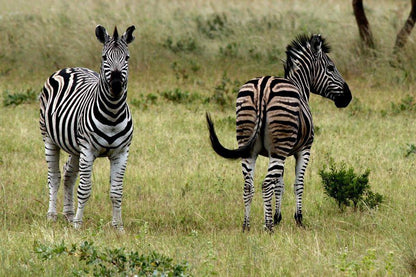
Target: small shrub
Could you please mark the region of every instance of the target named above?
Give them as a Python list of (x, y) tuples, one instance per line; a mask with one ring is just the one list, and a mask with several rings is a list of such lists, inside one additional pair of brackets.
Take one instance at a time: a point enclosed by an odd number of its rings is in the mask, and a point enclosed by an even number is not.
[(414, 98), (412, 96), (408, 95), (402, 99), (401, 98), (401, 102), (397, 104), (393, 103), (391, 103), (391, 107), (393, 115), (394, 114), (396, 114), (407, 111), (416, 111), (416, 102)]
[(187, 91), (183, 91), (179, 88), (174, 88), (176, 89), (164, 91), (160, 93), (162, 97), (169, 101), (177, 103), (191, 103), (201, 98), (199, 94), (195, 93), (191, 94), (191, 93)]
[(158, 97), (157, 95), (151, 93), (146, 95), (140, 94), (139, 98), (136, 98), (132, 99), (130, 103), (134, 106), (144, 110), (148, 109), (150, 106), (156, 104)]
[(196, 40), (192, 37), (188, 37), (179, 39), (180, 40), (175, 41), (169, 36), (165, 41), (163, 44), (164, 47), (170, 50), (175, 53), (183, 52), (187, 53), (196, 51), (198, 47)]
[(36, 101), (39, 94), (36, 90), (30, 88), (24, 91), (12, 94), (9, 90), (5, 90), (3, 93), (3, 105), (6, 106), (14, 105), (16, 106), (25, 103), (32, 103)]
[(363, 207), (367, 207), (371, 209), (372, 209), (376, 208), (379, 204), (383, 202), (384, 198), (382, 194), (372, 192), (371, 190), (366, 190), (364, 194), (364, 197), (361, 203), (362, 208)]
[(372, 209), (382, 202), (383, 198), (380, 194), (371, 192), (368, 177), (371, 171), (367, 169), (362, 175), (357, 175), (352, 167), (347, 169), (345, 163), (338, 166), (331, 160), (330, 162), (329, 171), (326, 171), (326, 167), (320, 170), (319, 173), (321, 177), (325, 192), (329, 196), (335, 199), (340, 209), (343, 210), (347, 206), (353, 204), (355, 211), (359, 205), (364, 204)]
[(408, 147), (407, 147), (405, 156), (406, 158), (413, 154), (416, 154), (416, 145), (414, 144), (407, 144)]
[(34, 252), (43, 260), (50, 260), (54, 257), (64, 255), (77, 257), (84, 266), (80, 265), (80, 268), (74, 268), (74, 272), (85, 274), (90, 274), (94, 276), (189, 276), (187, 263), (174, 264), (173, 259), (154, 252), (148, 255), (144, 255), (134, 251), (126, 252), (124, 248), (117, 248), (111, 249), (107, 248), (103, 250), (98, 249), (92, 242), (85, 241), (78, 246), (74, 243), (69, 249), (62, 240), (61, 244), (53, 245), (47, 245), (35, 242), (33, 248)]
[(219, 49), (219, 53), (224, 57), (235, 58), (238, 56), (239, 50), (239, 44), (235, 42), (230, 42), (232, 43), (228, 43), (225, 47), (220, 47)]
[(228, 106), (230, 106), (236, 98), (237, 96), (238, 91), (240, 87), (240, 82), (236, 80), (234, 81), (233, 81), (229, 78), (228, 78), (226, 73), (224, 73), (220, 82), (216, 86), (214, 90), (214, 94), (208, 100), (209, 102), (213, 102), (223, 107)]
[(228, 26), (227, 16), (224, 14), (214, 14), (209, 17), (205, 19), (200, 16), (199, 15), (196, 19), (197, 30), (202, 34), (211, 39), (213, 39), (217, 37), (226, 36), (227, 36), (232, 33), (231, 29)]

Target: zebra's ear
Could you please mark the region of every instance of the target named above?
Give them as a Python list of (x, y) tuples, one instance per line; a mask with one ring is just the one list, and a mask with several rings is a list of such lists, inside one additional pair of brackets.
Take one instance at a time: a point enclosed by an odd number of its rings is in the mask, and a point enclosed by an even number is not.
[(97, 25), (95, 32), (97, 38), (100, 42), (104, 44), (109, 40), (109, 36), (106, 30), (103, 26), (99, 25)]
[(316, 35), (313, 35), (310, 41), (311, 48), (312, 52), (313, 53), (317, 56), (321, 54), (322, 52), (322, 39), (320, 34)]
[(128, 27), (125, 33), (123, 34), (122, 39), (124, 39), (125, 40), (127, 44), (131, 43), (135, 38), (132, 34), (135, 29), (135, 26), (133, 25), (129, 27)]

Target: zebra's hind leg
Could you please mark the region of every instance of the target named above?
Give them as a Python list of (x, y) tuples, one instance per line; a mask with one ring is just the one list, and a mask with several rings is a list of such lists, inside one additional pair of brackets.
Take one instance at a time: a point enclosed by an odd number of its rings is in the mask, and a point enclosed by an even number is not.
[(74, 211), (73, 197), (74, 187), (76, 180), (78, 176), (79, 166), (79, 156), (69, 155), (68, 161), (66, 163), (64, 167), (64, 202), (63, 213), (68, 222), (72, 222), (75, 214)]
[[(276, 184), (283, 174), (284, 168), (284, 160), (277, 158), (271, 157), (269, 163), (268, 172), (262, 185), (262, 191), (264, 203), (264, 207), (265, 229), (270, 232), (273, 232), (272, 205), (272, 197), (274, 193)], [(276, 199), (276, 201), (281, 201), (281, 199)]]
[(243, 197), (245, 209), (244, 216), (243, 228), (243, 232), (246, 231), (250, 231), (250, 214), (251, 204), (254, 193), (254, 173), (256, 160), (256, 156), (251, 158), (242, 160), (242, 170), (244, 178), (245, 183), (244, 184), (244, 193)]
[(92, 173), (93, 163), (96, 157), (90, 151), (83, 149), (81, 152), (79, 160), (79, 168), (80, 180), (77, 192), (78, 204), (77, 211), (75, 217), (73, 221), (74, 228), (79, 229), (82, 225), (82, 219), (85, 205), (89, 198), (91, 193), (91, 186), (92, 188), (91, 177)]
[(126, 150), (113, 157), (110, 157), (110, 175), (111, 173), (110, 180), (111, 185), (110, 192), (110, 198), (112, 202), (113, 210), (112, 226), (116, 228), (119, 231), (123, 232), (124, 230), (122, 219), (121, 209), (123, 190), (123, 180), (127, 164), (128, 154), (128, 149), (124, 149)]
[(307, 166), (309, 162), (310, 152), (310, 147), (295, 154), (296, 162), (296, 178), (294, 186), (294, 191), (296, 202), (296, 209), (294, 217), (297, 225), (301, 227), (304, 227), (302, 220), (303, 220), (302, 211), (302, 199), (304, 187), (304, 176)]
[(276, 200), (275, 205), (274, 224), (275, 225), (279, 224), (282, 218), (281, 211), (281, 205), (284, 192), (284, 187), (283, 174), (285, 173), (282, 173), (282, 175), (278, 180), (277, 184), (275, 186), (275, 194)]
[(47, 214), (47, 218), (52, 221), (56, 221), (57, 217), (57, 207), (56, 209), (57, 201), (57, 194), (59, 189), (61, 178), (61, 174), (59, 169), (59, 165), (60, 149), (49, 137), (45, 136), (44, 138), (45, 150), (45, 155), (48, 167), (48, 176), (49, 198), (49, 206)]

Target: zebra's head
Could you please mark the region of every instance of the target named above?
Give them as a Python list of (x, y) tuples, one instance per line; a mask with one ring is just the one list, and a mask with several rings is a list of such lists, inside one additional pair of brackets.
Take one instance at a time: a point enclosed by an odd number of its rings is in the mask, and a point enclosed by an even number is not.
[(338, 108), (342, 108), (348, 106), (353, 97), (347, 84), (337, 69), (334, 63), (327, 54), (331, 51), (329, 46), (321, 35), (313, 35), (311, 36), (299, 36), (292, 44), (287, 47), (287, 61), (285, 67), (285, 77), (291, 76), (296, 79), (300, 79), (300, 83), (309, 83), (307, 88), (311, 92), (322, 96), (332, 100)]
[(100, 77), (105, 84), (105, 87), (109, 89), (110, 94), (115, 98), (121, 97), (126, 90), (128, 77), (128, 63), (129, 57), (128, 44), (132, 42), (135, 38), (132, 34), (135, 29), (135, 26), (128, 27), (125, 33), (121, 36), (118, 35), (117, 27), (115, 27), (112, 38), (103, 26), (98, 25), (95, 31), (97, 39), (103, 44), (101, 68)]

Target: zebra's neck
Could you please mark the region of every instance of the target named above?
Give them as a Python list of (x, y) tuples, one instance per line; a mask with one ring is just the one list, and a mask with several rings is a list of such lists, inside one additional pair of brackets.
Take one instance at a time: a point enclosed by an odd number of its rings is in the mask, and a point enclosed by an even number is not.
[(292, 81), (298, 88), (300, 92), (300, 93), (304, 100), (309, 101), (310, 90), (311, 86), (310, 76), (307, 71), (299, 69), (295, 72), (291, 72), (285, 77), (288, 79)]
[(303, 98), (308, 102), (313, 80), (312, 79), (313, 66), (311, 54), (309, 52), (304, 46), (298, 45), (297, 49), (291, 48), (287, 50), (287, 60), (285, 66), (285, 77), (293, 82), (298, 88)]
[(96, 103), (97, 107), (108, 116), (116, 119), (125, 111), (126, 107), (127, 90), (127, 86), (124, 87), (122, 94), (120, 98), (114, 98), (111, 93), (109, 86), (101, 77), (97, 88)]

